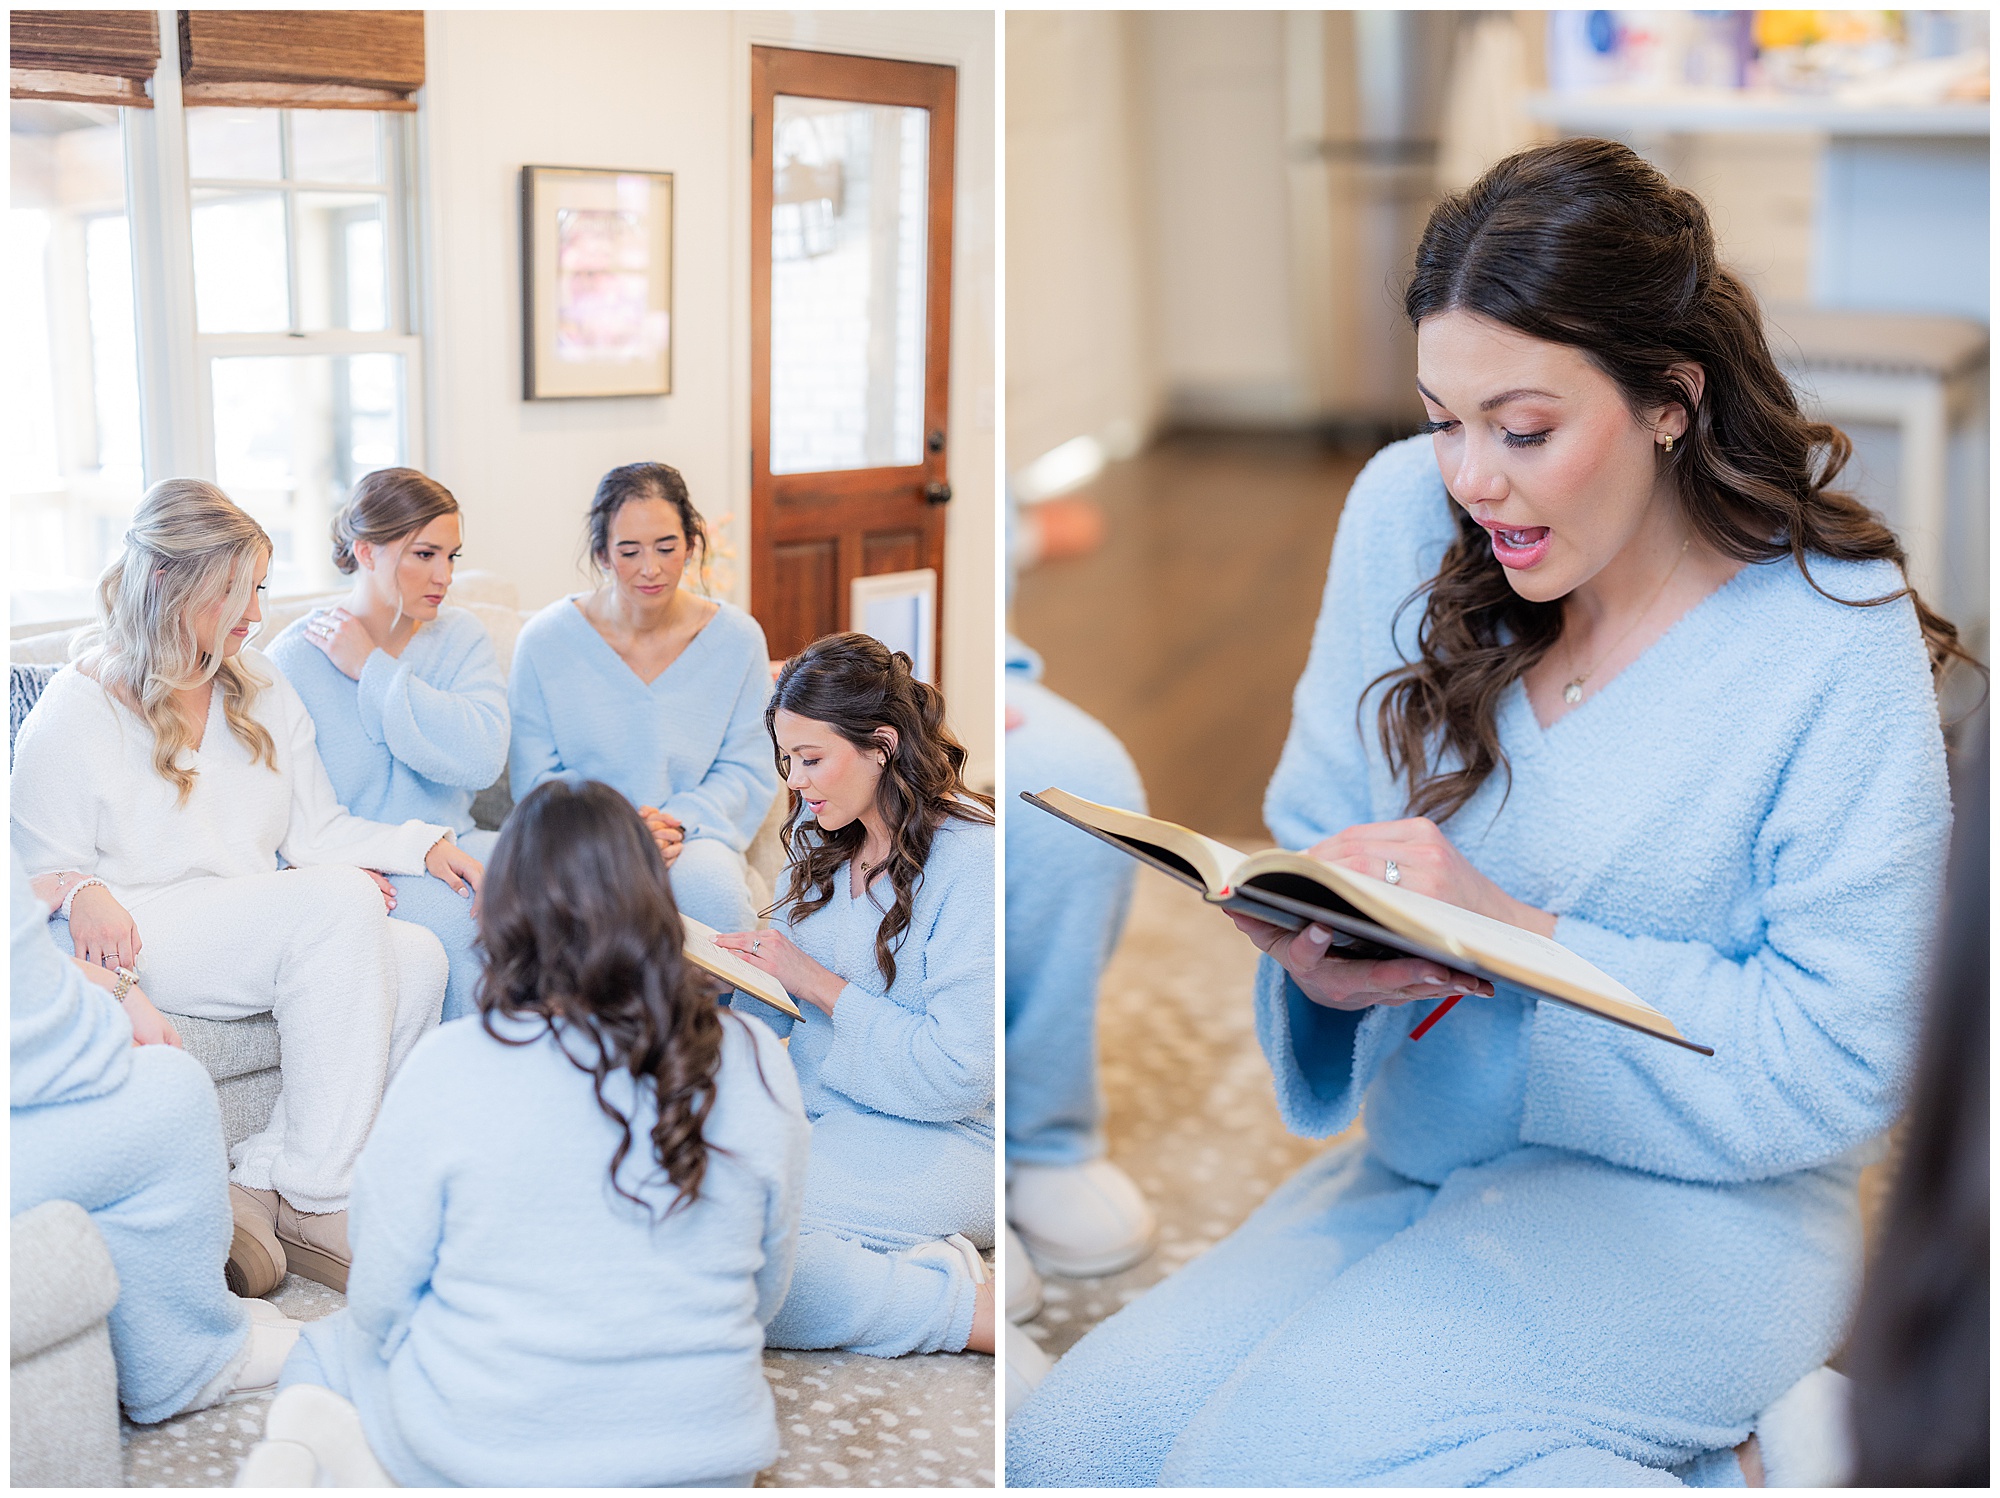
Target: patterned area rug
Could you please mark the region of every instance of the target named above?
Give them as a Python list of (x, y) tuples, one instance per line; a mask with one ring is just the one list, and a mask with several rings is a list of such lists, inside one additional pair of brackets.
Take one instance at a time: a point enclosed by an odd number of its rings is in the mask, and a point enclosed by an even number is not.
[[(781, 1445), (779, 1460), (759, 1476), (757, 1486), (993, 1487), (994, 1483), (994, 1359), (964, 1352), (882, 1360), (840, 1352), (767, 1352), (764, 1370), (777, 1398)], [(134, 1487), (227, 1487), (262, 1432), (270, 1395), (141, 1428), (121, 1421), (125, 1484)], [(293, 1274), (269, 1299), (301, 1321), (317, 1319), (343, 1306), (345, 1297)]]
[[(1046, 1308), (1024, 1328), (1051, 1356), (1059, 1356), (1096, 1324), (1224, 1237), (1306, 1160), (1326, 1145), (1289, 1136), (1278, 1120), (1270, 1075), (1255, 1041), (1250, 998), (1257, 953), (1225, 917), (1189, 889), (1142, 869), (1126, 931), (1100, 987), (1099, 1028), (1112, 1157), (1133, 1177), (1161, 1219), (1160, 1247), (1145, 1262), (1119, 1275), (1089, 1280), (1045, 1279)], [(1261, 836), (1231, 840), (1246, 848), (1267, 845)]]

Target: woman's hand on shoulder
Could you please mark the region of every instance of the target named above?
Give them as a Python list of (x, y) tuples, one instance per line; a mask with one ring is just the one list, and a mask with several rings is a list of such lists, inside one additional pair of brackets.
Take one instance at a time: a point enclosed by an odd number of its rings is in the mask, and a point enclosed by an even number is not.
[(717, 934), (716, 945), (737, 953), (744, 961), (775, 978), (788, 993), (831, 1015), (846, 982), (800, 949), (784, 931), (771, 929)]
[(74, 954), (78, 959), (105, 969), (134, 966), (142, 946), (134, 919), (103, 885), (90, 885), (76, 892), (71, 905), (70, 928)]
[(483, 864), (461, 848), (448, 836), (435, 842), (426, 854), (425, 865), (428, 872), (443, 881), (458, 895), (477, 894), (483, 881)]
[(1513, 898), (1471, 864), (1432, 820), (1419, 817), (1350, 827), (1308, 849), (1311, 857), (1383, 881), (1393, 861), (1396, 886), (1546, 936), (1553, 936), (1556, 916)]
[(337, 606), (329, 609), (317, 611), (308, 617), (303, 629), (307, 640), (319, 649), (347, 677), (357, 680), (376, 645), (359, 620), (343, 607)]
[(1342, 958), (1330, 955), (1331, 932), (1323, 926), (1310, 926), (1296, 934), (1230, 910), (1230, 920), (1288, 973), (1309, 1000), (1325, 1007), (1351, 1011), (1378, 1005), (1396, 1006), (1414, 1001), (1468, 993), (1491, 996), (1493, 984), (1426, 959), (1407, 957), (1376, 960)]

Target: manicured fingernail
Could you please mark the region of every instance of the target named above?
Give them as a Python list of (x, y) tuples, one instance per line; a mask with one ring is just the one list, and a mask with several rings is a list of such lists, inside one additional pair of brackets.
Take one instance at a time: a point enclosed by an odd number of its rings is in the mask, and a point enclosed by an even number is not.
[(1307, 927), (1306, 934), (1308, 941), (1317, 946), (1323, 946), (1329, 944), (1331, 937), (1331, 932), (1326, 928), (1314, 924)]

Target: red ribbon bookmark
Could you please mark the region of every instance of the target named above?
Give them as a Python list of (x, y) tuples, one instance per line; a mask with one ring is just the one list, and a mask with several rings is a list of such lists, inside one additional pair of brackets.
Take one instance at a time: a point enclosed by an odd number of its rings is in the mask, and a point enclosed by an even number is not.
[(1416, 1042), (1455, 1006), (1463, 995), (1454, 994), (1444, 999), (1411, 1033), (1409, 1037), (1410, 1041)]

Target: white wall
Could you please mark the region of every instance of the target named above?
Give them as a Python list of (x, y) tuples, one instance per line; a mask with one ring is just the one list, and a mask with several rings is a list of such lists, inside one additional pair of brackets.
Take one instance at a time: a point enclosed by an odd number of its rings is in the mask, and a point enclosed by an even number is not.
[(1007, 464), (1010, 472), (1077, 436), (1096, 436), (1114, 452), (1134, 449), (1152, 432), (1161, 407), (1138, 127), (1140, 96), (1133, 66), (1139, 17), (1127, 13), (1022, 11), (1007, 18)]
[[(713, 12), (427, 11), (427, 80), (421, 117), (425, 181), (427, 466), (467, 507), (467, 563), (512, 577), (531, 607), (583, 586), (580, 525), (596, 480), (607, 468), (636, 460), (668, 461), (682, 471), (718, 542), (720, 584), (734, 601), (747, 605), (749, 481), (749, 57), (752, 44), (786, 44), (956, 64), (959, 68), (951, 418), (954, 496), (947, 541), (944, 686), (976, 777), (995, 778), (995, 666), (993, 17), (988, 13), (780, 14)], [(520, 167), (530, 164), (663, 170), (675, 173), (673, 394), (665, 397), (523, 402), (521, 396)]]

